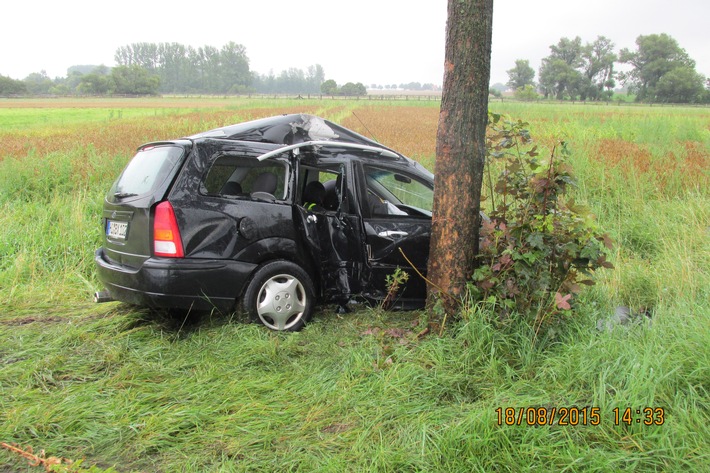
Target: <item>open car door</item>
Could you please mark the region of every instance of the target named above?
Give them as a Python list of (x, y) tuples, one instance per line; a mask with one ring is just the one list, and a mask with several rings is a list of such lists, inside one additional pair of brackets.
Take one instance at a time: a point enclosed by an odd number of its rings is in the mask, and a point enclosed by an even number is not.
[(350, 212), (345, 165), (336, 163), (324, 165), (301, 164), (299, 171), (299, 196), (294, 211), (297, 215), (296, 221), (302, 226), (305, 243), (316, 266), (324, 299), (345, 305), (352, 295), (360, 293), (362, 288), (361, 281), (362, 274), (364, 246), (361, 235), (361, 217)]
[(370, 275), (366, 294), (377, 299), (383, 299), (387, 293), (386, 277), (394, 273), (398, 267), (409, 273), (409, 278), (397, 296), (396, 305), (407, 308), (422, 306), (426, 297), (426, 283), (417, 273), (426, 274), (428, 259), (431, 230), (431, 210), (433, 199), (433, 185), (421, 177), (383, 166), (363, 165), (363, 174), (366, 186), (366, 195), (361, 201), (368, 256), (367, 265)]

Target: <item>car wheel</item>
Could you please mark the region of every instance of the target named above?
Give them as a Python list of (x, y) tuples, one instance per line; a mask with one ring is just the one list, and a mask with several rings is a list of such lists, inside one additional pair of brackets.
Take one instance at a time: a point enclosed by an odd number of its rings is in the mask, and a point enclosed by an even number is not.
[(310, 319), (312, 314), (314, 298), (313, 284), (307, 273), (299, 266), (287, 261), (275, 261), (266, 264), (257, 270), (247, 287), (243, 300), (244, 309), (252, 319), (259, 322), (273, 330), (280, 331), (297, 331), (303, 328)]

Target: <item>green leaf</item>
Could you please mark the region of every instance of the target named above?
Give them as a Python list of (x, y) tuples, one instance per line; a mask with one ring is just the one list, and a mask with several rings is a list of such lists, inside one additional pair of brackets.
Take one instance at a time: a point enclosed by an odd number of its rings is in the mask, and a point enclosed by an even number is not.
[(533, 248), (542, 249), (544, 248), (544, 235), (541, 233), (536, 232), (529, 235), (526, 239), (526, 240)]

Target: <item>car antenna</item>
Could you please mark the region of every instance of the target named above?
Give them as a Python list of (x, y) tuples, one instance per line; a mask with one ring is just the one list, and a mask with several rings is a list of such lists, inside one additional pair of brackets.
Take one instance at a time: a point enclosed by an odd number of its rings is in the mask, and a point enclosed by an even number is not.
[(370, 135), (375, 142), (379, 143), (379, 142), (374, 135), (360, 118), (360, 117), (357, 116), (354, 110), (353, 109), (352, 113), (358, 120), (361, 124), (366, 130)]

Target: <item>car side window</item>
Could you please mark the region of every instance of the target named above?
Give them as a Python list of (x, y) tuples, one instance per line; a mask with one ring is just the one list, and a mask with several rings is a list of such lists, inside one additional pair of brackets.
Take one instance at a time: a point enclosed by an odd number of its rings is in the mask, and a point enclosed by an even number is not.
[(205, 176), (201, 186), (201, 193), (208, 195), (248, 198), (254, 193), (259, 192), (272, 195), (276, 200), (285, 200), (287, 192), (288, 167), (286, 163), (272, 160), (260, 162), (253, 158), (240, 156), (226, 155), (217, 158)]
[(365, 166), (364, 168), (367, 191), (366, 200), (370, 216), (375, 217), (387, 216), (392, 217), (414, 216), (431, 217), (433, 202), (433, 188), (424, 182), (411, 175), (395, 170), (372, 166)]

